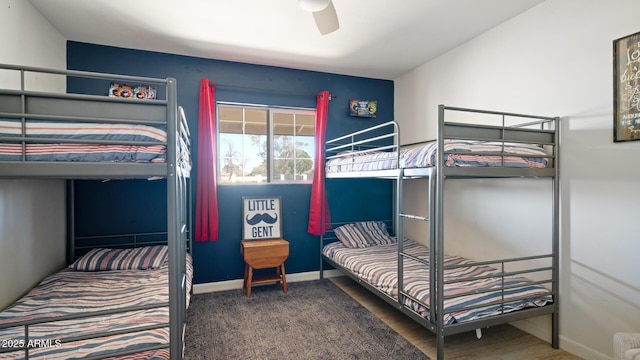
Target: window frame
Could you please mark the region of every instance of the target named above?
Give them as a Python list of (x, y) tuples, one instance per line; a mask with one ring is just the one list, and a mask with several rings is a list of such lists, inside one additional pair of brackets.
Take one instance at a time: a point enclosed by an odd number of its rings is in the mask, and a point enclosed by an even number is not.
[[(314, 152), (310, 157), (313, 164), (312, 169), (315, 167), (315, 159), (316, 137), (315, 133), (316, 119), (317, 112), (315, 108), (311, 108), (288, 106), (279, 106), (259, 104), (241, 103), (234, 102), (218, 101), (216, 104), (216, 121), (217, 125), (216, 130), (216, 179), (218, 185), (273, 185), (284, 184), (288, 185), (303, 184), (311, 184), (313, 180), (313, 176), (309, 176), (306, 180), (282, 180), (274, 181), (273, 175), (274, 171), (274, 114), (297, 114), (314, 116), (314, 125), (313, 141), (312, 145)], [(267, 110), (266, 139), (266, 159), (267, 163), (266, 170), (266, 180), (259, 182), (242, 182), (221, 181), (221, 159), (220, 136), (222, 132), (220, 130), (220, 111), (221, 107), (233, 107), (241, 109)]]

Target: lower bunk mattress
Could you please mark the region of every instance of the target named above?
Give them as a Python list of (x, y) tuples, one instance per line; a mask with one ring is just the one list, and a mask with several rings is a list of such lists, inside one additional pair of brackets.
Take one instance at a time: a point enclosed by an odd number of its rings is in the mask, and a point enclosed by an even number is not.
[[(532, 307), (541, 307), (553, 301), (549, 290), (521, 276), (501, 277), (499, 270), (489, 266), (470, 265), (445, 271), (444, 277), (445, 285), (445, 297), (459, 295), (444, 300), (444, 325), (476, 320)], [(397, 243), (364, 247), (347, 247), (339, 241), (325, 245), (322, 254), (380, 291), (395, 299), (398, 299), (397, 259), (398, 261)], [(424, 318), (429, 319), (430, 292), (429, 285), (430, 276), (429, 269), (429, 251), (427, 247), (408, 239), (404, 243), (404, 252), (419, 259), (427, 261), (427, 265), (405, 257), (403, 282), (404, 292), (424, 303), (426, 307), (406, 296), (403, 304)], [(445, 256), (444, 266), (471, 264), (470, 260), (455, 256)], [(468, 280), (447, 284), (448, 281), (462, 280), (471, 277), (483, 279)], [(503, 306), (500, 302), (503, 296), (506, 302)], [(492, 288), (496, 291), (481, 292)]]
[[(35, 320), (44, 322), (28, 326), (28, 340), (24, 336), (24, 326), (0, 328), (0, 351), (27, 345), (35, 346), (29, 352), (29, 359), (67, 359), (104, 356), (113, 351), (132, 351), (151, 346), (169, 344), (169, 306), (69, 320), (55, 321), (55, 317), (84, 314), (98, 311), (165, 303), (169, 300), (167, 246), (154, 247), (150, 247), (124, 250), (94, 249), (69, 267), (46, 278), (22, 298), (0, 313), (0, 327), (4, 325)], [(169, 359), (170, 353), (168, 348), (114, 357), (114, 359)], [(113, 335), (70, 342), (64, 340), (79, 336), (87, 337), (100, 332), (116, 332), (143, 326), (153, 326), (162, 324), (167, 326), (154, 329)], [(187, 253), (187, 303), (188, 307), (193, 271), (191, 257)], [(24, 350), (0, 353), (0, 359), (25, 359)]]

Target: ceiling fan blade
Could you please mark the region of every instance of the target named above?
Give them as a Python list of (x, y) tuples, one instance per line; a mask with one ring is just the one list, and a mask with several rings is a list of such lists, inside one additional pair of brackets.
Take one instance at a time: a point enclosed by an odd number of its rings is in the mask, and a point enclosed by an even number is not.
[(313, 12), (313, 16), (318, 29), (322, 35), (326, 35), (335, 31), (339, 29), (339, 23), (336, 11), (332, 1), (330, 1), (327, 7), (321, 11)]

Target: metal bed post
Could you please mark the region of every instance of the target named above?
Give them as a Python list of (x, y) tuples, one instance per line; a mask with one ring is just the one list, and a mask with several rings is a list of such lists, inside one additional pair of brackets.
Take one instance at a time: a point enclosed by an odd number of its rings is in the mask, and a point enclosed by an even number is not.
[[(26, 114), (27, 110), (26, 107), (26, 97), (24, 93), (25, 91), (25, 70), (20, 68), (20, 94), (21, 110), (22, 114)], [(21, 118), (21, 135), (26, 138), (26, 117), (22, 116)], [(22, 161), (26, 161), (26, 141), (22, 141), (21, 144), (22, 150), (21, 148), (22, 154)]]
[(187, 200), (185, 206), (187, 206), (188, 218), (188, 227), (187, 232), (189, 248), (189, 253), (193, 256), (193, 233), (192, 229), (194, 228), (193, 224), (193, 217), (192, 200), (194, 199), (193, 188), (193, 182), (190, 176), (187, 180), (188, 186), (188, 193), (189, 195)]
[(192, 230), (191, 232), (193, 221), (192, 206), (192, 200), (194, 195), (193, 190), (192, 181), (190, 177), (186, 179), (187, 187), (186, 194), (187, 192), (187, 198), (185, 204), (186, 209), (185, 210), (187, 214), (187, 222), (188, 226), (187, 233), (187, 241), (189, 248), (189, 253), (193, 254), (192, 253), (193, 249), (192, 236)]
[(323, 259), (323, 252), (324, 238), (324, 234), (321, 234), (320, 237), (320, 249), (319, 256), (320, 260), (319, 267), (319, 278), (320, 280), (324, 279)]
[[(435, 198), (436, 196), (436, 178), (437, 172), (433, 169), (429, 172), (428, 183), (429, 188), (428, 199), (428, 243), (432, 245), (429, 251), (429, 273), (430, 279), (436, 279), (436, 268), (431, 265), (436, 263), (436, 258), (435, 260), (436, 252), (432, 249), (435, 249), (436, 229), (437, 213), (436, 215), (437, 210)], [(432, 288), (430, 288), (429, 300), (431, 305), (436, 303), (436, 295)], [(434, 306), (429, 306), (429, 319), (433, 322), (435, 318), (436, 314)]]
[(176, 141), (174, 137), (178, 131), (177, 126), (177, 92), (175, 79), (169, 78), (166, 85), (167, 97), (167, 132), (169, 136), (167, 146), (167, 233), (169, 260), (169, 306), (170, 312), (169, 316), (170, 326), (170, 358), (174, 359), (178, 359), (182, 357), (182, 335), (181, 322), (182, 324), (180, 304), (181, 302), (180, 287), (181, 281), (180, 276), (182, 272), (180, 268), (179, 226), (178, 224), (179, 214), (177, 213), (178, 197), (178, 171), (176, 161), (177, 156)]
[(66, 180), (65, 184), (66, 192), (65, 196), (67, 204), (66, 218), (67, 230), (66, 228), (67, 234), (66, 233), (67, 241), (67, 257), (66, 261), (68, 265), (73, 263), (75, 259), (75, 246), (76, 248), (75, 239), (76, 239), (75, 232), (75, 200), (74, 180)]
[(393, 219), (397, 241), (397, 269), (398, 293), (398, 308), (402, 309), (404, 305), (404, 255), (403, 230), (404, 224), (402, 219), (403, 203), (403, 188), (404, 170), (400, 163), (400, 137), (398, 125), (394, 122), (393, 123), (394, 141), (396, 156), (397, 171), (395, 196), (395, 210)]
[[(398, 308), (402, 309), (404, 305), (404, 263), (403, 259), (404, 247), (403, 222), (401, 217), (401, 213), (403, 208), (403, 179), (404, 173), (398, 161), (398, 173), (396, 181), (396, 193), (395, 191), (396, 201), (395, 205), (396, 209), (393, 221), (396, 223), (397, 251), (397, 263), (398, 271), (397, 269), (398, 293)], [(397, 153), (399, 153), (399, 149), (397, 149)]]
[(552, 347), (558, 349), (559, 347), (559, 282), (560, 228), (560, 180), (559, 165), (560, 153), (559, 149), (560, 137), (560, 121), (559, 117), (555, 117), (553, 121), (555, 133), (555, 143), (553, 147), (553, 163), (555, 171), (553, 179), (553, 229), (552, 252), (553, 256), (552, 273), (552, 291), (554, 295), (553, 299), (557, 310), (552, 313)]
[[(178, 197), (179, 201), (177, 207), (179, 214), (178, 218), (179, 220), (178, 224), (179, 228), (179, 237), (176, 239), (179, 244), (179, 253), (186, 254), (186, 208), (187, 185), (185, 176), (182, 171), (178, 171), (179, 176), (177, 177), (178, 187), (179, 188)], [(180, 318), (183, 322), (186, 318), (186, 295), (182, 297), (182, 294), (186, 294), (184, 287), (186, 285), (184, 281), (183, 273), (186, 272), (186, 256), (180, 256), (179, 270), (181, 268), (180, 281), (180, 293), (181, 293), (179, 305), (180, 309)]]
[[(435, 293), (436, 300), (434, 321), (436, 322), (437, 360), (444, 360), (444, 291), (444, 263), (444, 193), (443, 189), (444, 175), (443, 169), (444, 157), (444, 139), (445, 109), (444, 105), (439, 105), (438, 112), (437, 157), (436, 172), (437, 179), (436, 183), (435, 226), (435, 239), (431, 241), (431, 252), (435, 251), (435, 256), (432, 256), (436, 263), (436, 267), (435, 287), (432, 279), (430, 282), (430, 291)], [(431, 267), (434, 267), (432, 262)]]

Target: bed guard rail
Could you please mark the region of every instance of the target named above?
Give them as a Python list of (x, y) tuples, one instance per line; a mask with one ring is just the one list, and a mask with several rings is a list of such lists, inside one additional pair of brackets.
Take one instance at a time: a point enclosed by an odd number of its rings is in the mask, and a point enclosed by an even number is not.
[[(69, 257), (69, 262), (72, 262), (90, 250), (96, 248), (135, 248), (147, 246), (162, 245), (168, 245), (168, 234), (165, 230), (160, 232), (134, 233), (113, 234), (109, 235), (74, 236), (68, 240), (72, 242), (69, 245), (70, 252)], [(188, 228), (184, 228), (185, 236), (185, 249), (187, 253), (191, 253), (192, 247), (191, 238)]]
[[(500, 144), (499, 149), (493, 152), (483, 151), (479, 152), (466, 150), (458, 151), (445, 150), (442, 154), (495, 156), (501, 158), (501, 167), (505, 167), (506, 158), (510, 156), (523, 156), (527, 158), (544, 158), (550, 161), (549, 167), (554, 167), (554, 161), (557, 157), (558, 132), (559, 118), (543, 116), (455, 107), (440, 105), (438, 131), (439, 147), (444, 148), (444, 142), (454, 140), (460, 140), (484, 143), (491, 143)], [(508, 143), (515, 144), (531, 145), (547, 150), (545, 155), (510, 150), (505, 151)]]
[[(56, 322), (105, 316), (145, 310), (155, 309), (169, 306), (169, 302), (161, 302), (152, 304), (124, 307), (115, 309), (86, 312), (79, 314), (68, 315), (51, 317), (43, 319), (36, 319), (21, 321), (11, 322), (0, 324), (0, 330), (23, 327), (23, 338), (15, 340), (15, 344), (0, 349), (0, 354), (9, 353), (22, 352), (25, 354), (24, 358), (28, 359), (30, 350), (40, 348), (44, 346), (58, 346), (62, 344), (94, 339), (123, 334), (133, 334), (144, 331), (169, 327), (169, 321), (151, 325), (144, 325), (138, 326), (134, 324), (127, 328), (118, 330), (106, 331), (95, 331), (85, 335), (69, 336), (65, 336), (52, 340), (48, 343), (40, 339), (30, 339), (29, 334), (29, 327)], [(104, 353), (97, 358), (128, 355), (136, 353), (140, 353), (151, 350), (165, 349), (170, 347), (170, 343), (166, 342), (134, 349), (124, 350), (115, 350)]]
[[(147, 139), (128, 140), (105, 137), (100, 138), (61, 136), (49, 134), (30, 134), (27, 130), (27, 125), (34, 121), (52, 121), (61, 123), (114, 124), (144, 125), (175, 130), (176, 147), (180, 161), (179, 165), (190, 164), (190, 131), (182, 108), (178, 106), (176, 116), (168, 116), (175, 99), (175, 80), (170, 78), (157, 78), (68, 70), (51, 69), (35, 67), (0, 64), (0, 74), (6, 80), (0, 91), (0, 119), (17, 122), (21, 130), (16, 133), (0, 134), (0, 142), (4, 143), (21, 145), (21, 155), (15, 160), (11, 157), (11, 162), (27, 162), (26, 147), (31, 144), (55, 144), (59, 143), (81, 145), (156, 146), (174, 146), (167, 141)], [(155, 87), (155, 98), (123, 98), (109, 95), (109, 86), (118, 83), (142, 84)], [(69, 92), (67, 88), (70, 80), (87, 89), (87, 93)], [(167, 137), (173, 141), (173, 133)], [(188, 174), (189, 167), (182, 172)]]
[(180, 175), (184, 177), (190, 177), (191, 168), (192, 166), (191, 153), (190, 132), (186, 116), (182, 106), (178, 106), (178, 119), (176, 153), (177, 158), (176, 161), (178, 171), (180, 171)]
[[(477, 305), (465, 305), (459, 308), (455, 307), (441, 312), (443, 314), (453, 313), (462, 309), (466, 310), (496, 305), (500, 305), (502, 314), (506, 313), (505, 308), (505, 304), (512, 303), (519, 300), (526, 300), (531, 298), (531, 295), (515, 296), (506, 297), (508, 292), (526, 288), (533, 285), (553, 284), (553, 279), (544, 275), (540, 275), (541, 279), (537, 280), (526, 279), (526, 281), (508, 285), (509, 280), (521, 275), (547, 273), (553, 271), (553, 265), (549, 266), (536, 266), (524, 265), (523, 269), (507, 271), (506, 267), (508, 263), (530, 264), (528, 262), (546, 259), (551, 261), (554, 257), (550, 254), (544, 254), (531, 256), (484, 261), (474, 261), (453, 265), (443, 265), (443, 271), (467, 268), (474, 266), (492, 266), (499, 270), (495, 273), (483, 275), (473, 275), (458, 277), (454, 279), (444, 280), (445, 285), (481, 280), (499, 280), (500, 286), (483, 289), (475, 289), (464, 292), (457, 292), (452, 295), (442, 295), (443, 300), (450, 300), (467, 296), (481, 294), (485, 293), (490, 294), (500, 293), (500, 298), (493, 301), (483, 302)], [(430, 306), (401, 289), (402, 295), (409, 298), (418, 303), (426, 308)], [(402, 256), (423, 264), (428, 264), (428, 261), (402, 252)], [(543, 295), (539, 295), (540, 298), (545, 295), (556, 296), (555, 292), (549, 290)]]
[[(399, 144), (399, 127), (396, 121), (390, 121), (377, 125), (326, 141), (325, 150), (327, 160), (338, 158), (350, 157), (352, 161), (356, 161), (356, 156), (360, 155), (364, 155), (376, 152), (390, 152), (397, 162), (399, 154), (398, 150)], [(360, 162), (369, 162), (378, 160), (365, 159)]]

